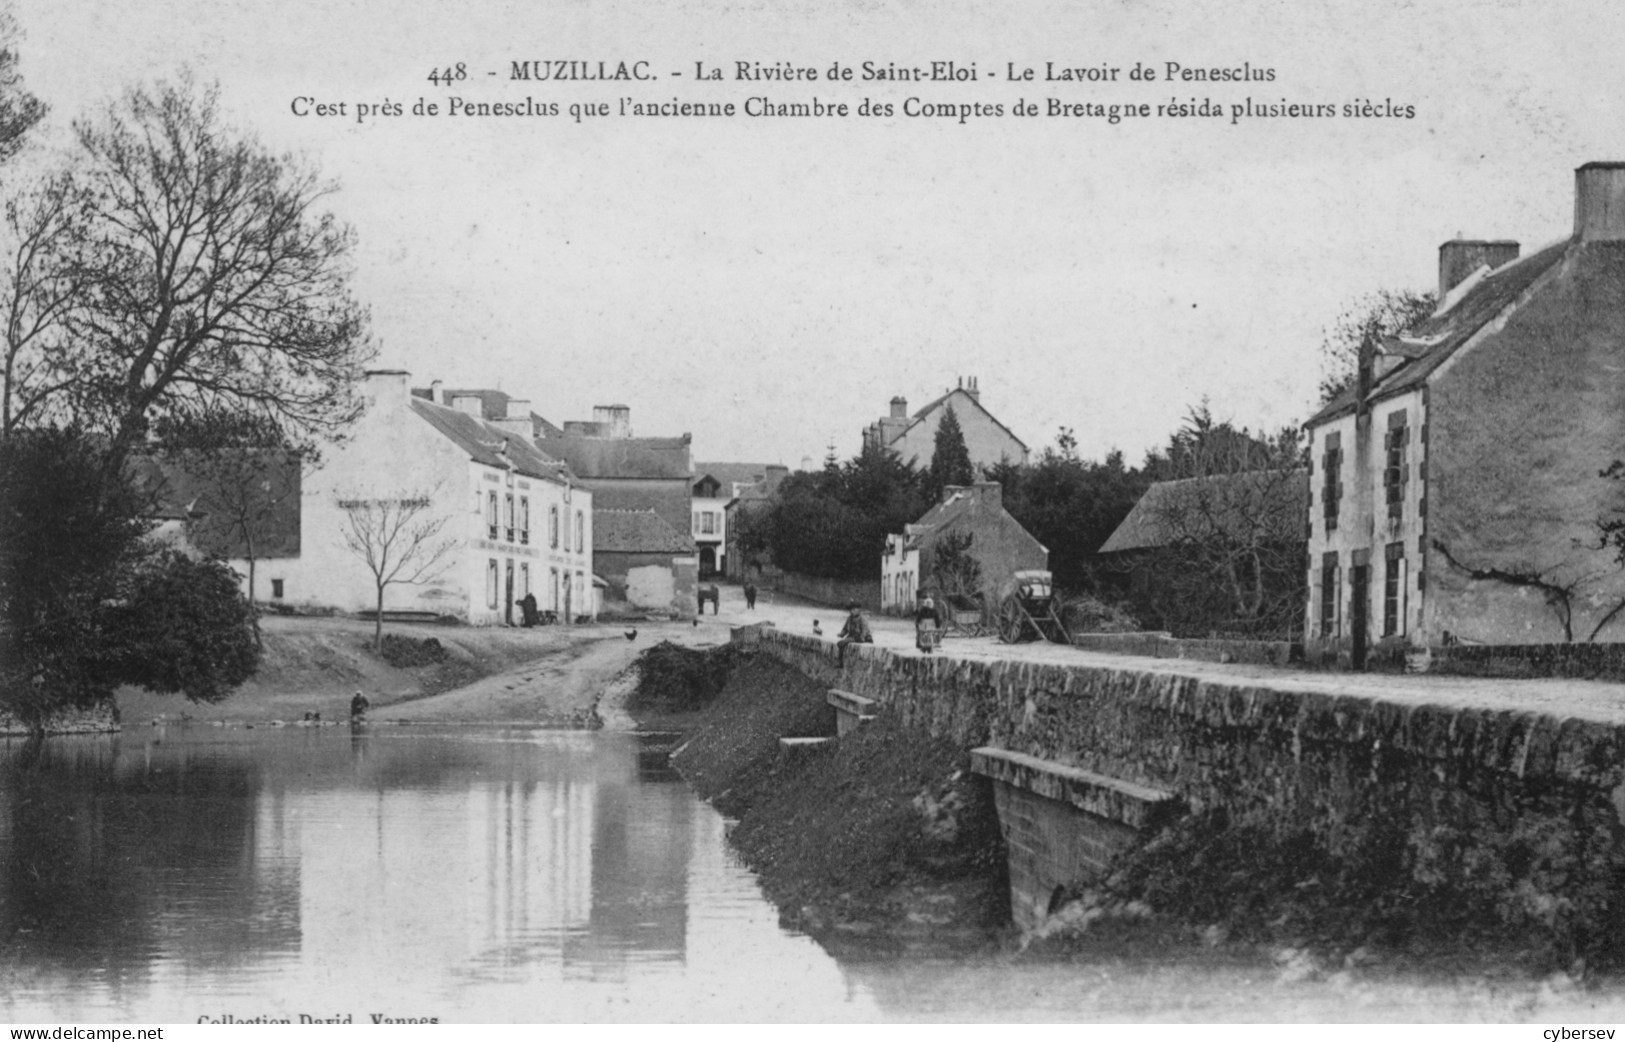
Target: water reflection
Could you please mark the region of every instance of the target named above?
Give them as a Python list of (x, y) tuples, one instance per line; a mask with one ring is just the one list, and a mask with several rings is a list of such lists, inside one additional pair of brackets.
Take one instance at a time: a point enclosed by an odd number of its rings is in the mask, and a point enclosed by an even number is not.
[(637, 736), (471, 729), (179, 728), (113, 737), (51, 740), (33, 756), (15, 742), (0, 747), (0, 1019), (196, 1019), (201, 1016), (438, 1016), (445, 1020), (651, 1019), (873, 1017), (864, 994), (850, 994), (833, 962), (807, 939), (783, 933), (749, 877), (727, 853), (722, 824)]

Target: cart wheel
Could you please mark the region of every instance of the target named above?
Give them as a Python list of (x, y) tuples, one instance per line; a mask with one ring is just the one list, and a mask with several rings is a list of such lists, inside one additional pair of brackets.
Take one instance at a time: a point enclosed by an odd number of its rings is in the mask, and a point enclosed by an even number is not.
[(998, 624), (998, 636), (1001, 641), (1008, 644), (1013, 644), (1019, 642), (1022, 635), (1023, 625), (1023, 614), (1019, 605), (1012, 599), (1006, 601), (1001, 608)]

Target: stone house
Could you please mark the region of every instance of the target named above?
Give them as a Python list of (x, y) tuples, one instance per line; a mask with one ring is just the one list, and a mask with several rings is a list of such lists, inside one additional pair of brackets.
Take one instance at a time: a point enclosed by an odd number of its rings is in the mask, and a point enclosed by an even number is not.
[(923, 470), (930, 466), (934, 453), (936, 431), (944, 415), (951, 406), (962, 430), (971, 462), (978, 467), (990, 467), (1006, 459), (1016, 464), (1026, 464), (1029, 453), (1027, 446), (981, 403), (977, 377), (961, 378), (957, 386), (910, 414), (906, 399), (901, 396), (892, 398), (889, 412), (865, 429), (863, 435), (865, 446), (876, 446), (893, 451), (903, 460)]
[(765, 480), (768, 464), (711, 462), (695, 464), (691, 502), (692, 520), (691, 535), (697, 547), (699, 578), (704, 579), (727, 572), (727, 507), (743, 489)]
[(881, 610), (889, 614), (906, 615), (913, 613), (920, 592), (928, 592), (941, 604), (945, 604), (945, 593), (934, 574), (940, 553), (950, 540), (970, 539), (964, 552), (977, 563), (981, 581), (969, 595), (980, 596), (987, 611), (995, 610), (999, 587), (1017, 570), (1048, 569), (1048, 551), (1002, 507), (1002, 486), (997, 482), (978, 482), (971, 486), (947, 486), (941, 501), (901, 533), (888, 535), (882, 558)]
[(385, 594), (385, 611), (459, 618), (474, 624), (517, 624), (520, 615), (516, 602), (530, 592), (541, 607), (568, 619), (591, 613), (592, 497), (563, 463), (538, 451), (531, 440), (532, 421), (526, 408), (499, 420), (486, 420), (480, 395), (458, 395), (444, 401), (413, 395), (406, 371), (384, 370), (367, 373), (366, 410), (343, 445), (326, 453), (321, 467), (305, 478), (301, 497), (300, 552), (297, 559), (279, 563), (281, 594), (274, 598), (290, 604), (371, 613), (377, 599), (371, 570), (344, 542), (354, 513), (420, 503), (416, 517), (442, 521), (431, 546), (445, 549), (428, 581), (418, 585), (390, 585)]
[(595, 513), (595, 566), (604, 582), (604, 608), (614, 612), (648, 611), (688, 618), (696, 612), (698, 566), (692, 540), (674, 528), (652, 509), (601, 508)]
[[(601, 519), (617, 533), (617, 537), (595, 550), (594, 569), (608, 584), (604, 597), (611, 606), (628, 604), (637, 609), (693, 614), (698, 561), (697, 549), (691, 536), (693, 471), (690, 433), (675, 437), (639, 437), (632, 435), (629, 407), (623, 405), (595, 406), (593, 421), (566, 421), (559, 435), (537, 438), (534, 446), (547, 456), (564, 462), (581, 486), (592, 493), (595, 510), (619, 512)], [(651, 579), (627, 586), (626, 578), (634, 569), (664, 568), (669, 574), (658, 583)], [(626, 513), (652, 512), (671, 532), (670, 536), (640, 520), (628, 528)], [(673, 592), (668, 596), (647, 591), (663, 591), (669, 582)]]
[(772, 564), (770, 554), (764, 551), (754, 555), (744, 554), (739, 545), (739, 535), (744, 517), (757, 514), (767, 509), (780, 484), (789, 474), (788, 467), (781, 465), (767, 465), (762, 480), (746, 485), (737, 486), (734, 495), (724, 506), (724, 573), (728, 579), (741, 583), (749, 579), (757, 581), (777, 575), (778, 571)]
[(1613, 461), (1625, 456), (1625, 163), (1588, 163), (1575, 171), (1574, 227), (1570, 236), (1525, 255), (1507, 240), (1452, 240), (1439, 247), (1439, 305), (1431, 318), (1363, 353), (1355, 387), (1331, 401), (1307, 423), (1312, 466), (1308, 577), (1309, 655), (1363, 666), (1373, 647), (1390, 654), (1443, 643), (1525, 644), (1617, 636), (1625, 581), (1613, 551), (1599, 548), (1597, 522), (1621, 510), (1620, 483), (1600, 476)]

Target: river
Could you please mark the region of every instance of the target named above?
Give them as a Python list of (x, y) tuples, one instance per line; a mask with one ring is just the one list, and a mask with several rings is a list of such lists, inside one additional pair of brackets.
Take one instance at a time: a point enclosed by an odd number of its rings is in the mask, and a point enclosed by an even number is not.
[(441, 1022), (972, 1020), (1546, 1019), (1566, 1010), (1602, 1015), (1601, 998), (1502, 980), (1399, 981), (1331, 974), (1305, 982), (1259, 958), (1187, 951), (1047, 964), (982, 953), (951, 957), (836, 960), (812, 939), (784, 929), (750, 873), (729, 852), (724, 819), (695, 797), (640, 735), (444, 726), (192, 727), (137, 729), (122, 735), (0, 744), (0, 1022), (59, 1022), (436, 1018)]

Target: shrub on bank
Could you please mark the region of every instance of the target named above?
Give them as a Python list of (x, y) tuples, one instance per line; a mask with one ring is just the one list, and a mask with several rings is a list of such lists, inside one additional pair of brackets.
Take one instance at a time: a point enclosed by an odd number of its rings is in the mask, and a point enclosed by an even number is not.
[(381, 656), (388, 664), (397, 668), (411, 668), (439, 664), (450, 659), (450, 652), (437, 638), (429, 637), (419, 639), (397, 634), (386, 634), (383, 638), (380, 652)]
[(641, 654), (638, 661), (640, 675), (638, 684), (628, 699), (627, 709), (635, 713), (640, 710), (667, 713), (691, 712), (710, 704), (722, 691), (729, 677), (739, 662), (739, 650), (732, 645), (711, 649), (693, 649), (662, 641)]

